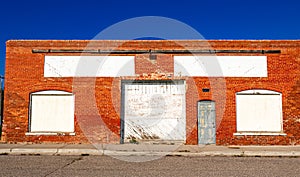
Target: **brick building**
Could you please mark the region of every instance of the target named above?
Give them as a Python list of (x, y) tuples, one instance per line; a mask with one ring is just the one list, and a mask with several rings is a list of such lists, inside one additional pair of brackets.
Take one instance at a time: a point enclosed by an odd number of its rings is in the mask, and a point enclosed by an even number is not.
[(195, 40), (134, 40), (130, 41), (44, 40), (11, 40), (6, 43), (6, 63), (2, 141), (9, 142), (57, 142), (80, 143), (126, 143), (140, 141), (171, 141), (189, 144), (246, 145), (289, 145), (300, 144), (300, 76), (300, 41), (278, 40), (213, 40), (209, 41)]

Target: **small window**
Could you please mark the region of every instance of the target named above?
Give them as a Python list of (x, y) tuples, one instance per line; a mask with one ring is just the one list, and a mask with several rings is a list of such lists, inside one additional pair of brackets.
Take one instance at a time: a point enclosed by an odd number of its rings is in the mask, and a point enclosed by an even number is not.
[(60, 91), (44, 91), (40, 92), (36, 92), (31, 94), (30, 107), (30, 126), (29, 131), (33, 133), (38, 132), (36, 133), (44, 132), (48, 133), (49, 132), (74, 132), (74, 95), (71, 93)]
[(267, 90), (249, 90), (236, 93), (236, 114), (237, 132), (257, 132), (261, 133), (272, 132), (278, 132), (278, 133), (282, 132), (282, 97), (281, 93), (276, 92)]

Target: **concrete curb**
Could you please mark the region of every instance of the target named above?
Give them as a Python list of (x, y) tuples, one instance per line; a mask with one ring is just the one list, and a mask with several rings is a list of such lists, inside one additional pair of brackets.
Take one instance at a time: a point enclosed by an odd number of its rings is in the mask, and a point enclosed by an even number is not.
[(0, 155), (95, 155), (102, 156), (100, 155), (115, 156), (228, 156), (235, 157), (233, 156), (252, 157), (300, 157), (300, 146), (223, 146), (207, 145), (203, 146), (191, 145), (174, 146), (168, 145), (138, 145), (126, 144), (122, 145), (116, 144), (106, 145), (102, 144), (98, 145), (84, 144), (0, 144)]
[(50, 149), (39, 149), (17, 148), (10, 149), (0, 149), (0, 155), (94, 155), (99, 156), (103, 155), (110, 156), (200, 156), (198, 157), (205, 156), (214, 156), (243, 157), (241, 156), (248, 157), (300, 157), (300, 151), (244, 151), (240, 150), (236, 151), (236, 150), (232, 151), (228, 150), (229, 151), (212, 151), (190, 152), (176, 152), (142, 151), (122, 151), (95, 149), (58, 149), (54, 148)]
[(300, 157), (300, 152), (291, 151), (289, 152), (283, 151), (285, 152), (271, 151), (244, 151), (243, 154), (243, 156), (253, 156), (270, 157)]
[(10, 154), (11, 153), (11, 149), (0, 149), (0, 155)]
[(20, 155), (18, 154), (24, 155), (22, 154), (27, 155), (33, 154), (48, 155), (52, 155), (56, 153), (57, 151), (57, 149), (33, 149), (35, 150), (31, 149), (19, 148), (14, 148), (16, 149), (11, 149), (10, 152), (10, 154), (15, 155)]
[(53, 155), (104, 155), (103, 150), (93, 149), (58, 149), (56, 154)]

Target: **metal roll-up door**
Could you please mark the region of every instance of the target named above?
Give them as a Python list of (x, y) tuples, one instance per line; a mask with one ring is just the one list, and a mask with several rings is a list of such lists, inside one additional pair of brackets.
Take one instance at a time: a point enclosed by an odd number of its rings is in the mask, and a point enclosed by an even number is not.
[(131, 139), (152, 140), (178, 140), (185, 141), (186, 137), (185, 92), (185, 85), (184, 81), (146, 81), (144, 82), (124, 82), (122, 86), (123, 102), (122, 100), (123, 108), (122, 125), (121, 136), (125, 142)]

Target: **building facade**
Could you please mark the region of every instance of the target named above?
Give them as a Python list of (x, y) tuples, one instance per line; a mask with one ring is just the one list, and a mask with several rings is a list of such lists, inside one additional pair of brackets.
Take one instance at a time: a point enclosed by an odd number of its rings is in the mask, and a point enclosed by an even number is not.
[(179, 142), (187, 144), (248, 145), (293, 145), (300, 144), (300, 41), (278, 40), (166, 40), (102, 40), (98, 41), (78, 40), (11, 40), (6, 43), (6, 60), (2, 141), (7, 142), (35, 142), (100, 143), (132, 143), (148, 141), (159, 142)]

